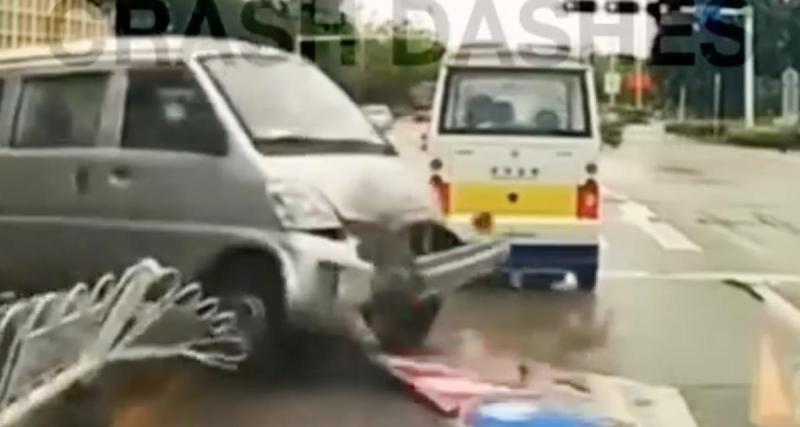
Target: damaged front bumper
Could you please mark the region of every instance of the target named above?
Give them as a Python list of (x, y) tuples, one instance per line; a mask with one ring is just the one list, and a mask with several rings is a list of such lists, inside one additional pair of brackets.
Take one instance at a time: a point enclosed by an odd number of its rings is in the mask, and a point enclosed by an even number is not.
[[(376, 291), (376, 278), (383, 268), (392, 268), (383, 263), (365, 259), (361, 240), (353, 238), (341, 241), (328, 239), (304, 233), (291, 233), (286, 240), (286, 261), (289, 266), (287, 273), (287, 299), (290, 316), (299, 321), (307, 320), (310, 316), (318, 320), (324, 320), (340, 314), (342, 308), (359, 308), (370, 302)], [(509, 252), (509, 245), (503, 240), (494, 239), (473, 242), (460, 246), (413, 258), (410, 267), (409, 276), (416, 278), (417, 285), (405, 290), (421, 298), (445, 294), (489, 274), (505, 262)]]
[(418, 274), (422, 277), (425, 287), (422, 296), (445, 293), (451, 291), (482, 277), (489, 275), (505, 262), (509, 254), (509, 245), (505, 240), (495, 239), (491, 239), (483, 241), (477, 241), (448, 250), (417, 257), (415, 264)]

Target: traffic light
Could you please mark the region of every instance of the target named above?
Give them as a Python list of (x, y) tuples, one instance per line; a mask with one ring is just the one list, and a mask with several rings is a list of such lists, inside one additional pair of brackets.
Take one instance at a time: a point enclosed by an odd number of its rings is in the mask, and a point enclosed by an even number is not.
[[(638, 1), (632, 0), (610, 0), (605, 2), (605, 10), (607, 13), (618, 14), (636, 14), (641, 11), (641, 7)], [(598, 1), (593, 0), (564, 0), (561, 4), (563, 10), (567, 12), (591, 13), (595, 13), (599, 11)]]
[(640, 13), (641, 9), (640, 3), (636, 1), (624, 0), (615, 0), (606, 2), (606, 12), (610, 13), (623, 14), (636, 14)]
[(710, 28), (725, 23), (732, 23), (735, 19), (732, 15), (723, 13), (723, 9), (741, 9), (749, 5), (746, 0), (710, 0), (702, 6), (704, 7), (698, 9), (698, 17), (700, 21), (705, 27)]
[(568, 12), (572, 12), (595, 13), (598, 9), (598, 5), (596, 1), (592, 0), (566, 0), (562, 2), (562, 7), (564, 11)]

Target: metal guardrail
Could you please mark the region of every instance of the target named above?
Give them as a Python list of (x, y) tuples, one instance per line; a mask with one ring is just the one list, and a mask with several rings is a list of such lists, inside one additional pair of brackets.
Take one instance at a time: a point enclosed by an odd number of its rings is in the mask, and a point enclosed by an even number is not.
[[(167, 358), (187, 358), (215, 368), (233, 369), (246, 358), (246, 344), (237, 333), (234, 314), (221, 308), (218, 299), (203, 297), (200, 284), (182, 284), (178, 270), (163, 267), (153, 260), (145, 260), (129, 268), (119, 279), (106, 274), (91, 288), (84, 284), (78, 284), (66, 292), (43, 294), (16, 300), (0, 307), (0, 427), (15, 425), (77, 384), (90, 382), (106, 365), (114, 362)], [(146, 335), (168, 312), (176, 310), (189, 314), (203, 327), (203, 333), (155, 343), (149, 342)]]

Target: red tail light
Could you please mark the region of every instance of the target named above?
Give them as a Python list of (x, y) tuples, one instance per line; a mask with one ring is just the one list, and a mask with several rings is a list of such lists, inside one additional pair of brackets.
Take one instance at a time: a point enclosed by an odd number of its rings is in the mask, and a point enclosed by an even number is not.
[(447, 213), (450, 207), (450, 184), (446, 182), (438, 175), (432, 175), (430, 182), (436, 194), (439, 201), (442, 212)]
[(597, 219), (599, 216), (600, 196), (599, 191), (599, 186), (595, 180), (590, 178), (582, 185), (578, 187), (577, 204), (577, 214), (580, 219)]

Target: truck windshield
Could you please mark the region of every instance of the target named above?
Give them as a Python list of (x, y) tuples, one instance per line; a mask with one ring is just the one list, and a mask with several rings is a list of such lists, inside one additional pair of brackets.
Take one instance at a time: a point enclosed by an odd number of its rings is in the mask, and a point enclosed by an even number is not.
[(251, 55), (253, 56), (217, 56), (204, 59), (202, 63), (223, 93), (246, 128), (259, 151), (270, 154), (309, 152), (390, 152), (391, 148), (387, 141), (377, 132), (361, 111), (339, 87), (313, 66), (287, 58)]
[(441, 133), (506, 134), (563, 136), (590, 136), (589, 106), (584, 72), (579, 70), (512, 70), (463, 68), (451, 70), (448, 75), (441, 128)]

